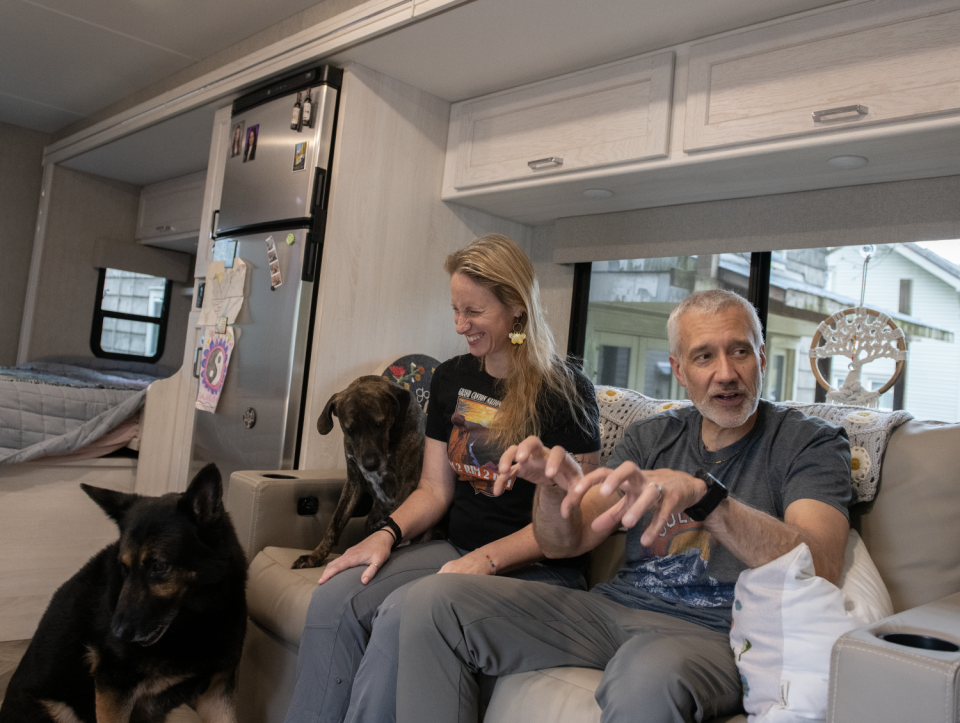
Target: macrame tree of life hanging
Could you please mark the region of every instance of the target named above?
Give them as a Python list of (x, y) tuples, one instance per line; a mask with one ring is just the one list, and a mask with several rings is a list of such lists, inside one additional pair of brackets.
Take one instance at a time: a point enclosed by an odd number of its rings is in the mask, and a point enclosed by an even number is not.
[[(906, 345), (903, 332), (887, 315), (863, 306), (858, 306), (837, 312), (822, 322), (814, 335), (809, 353), (812, 369), (817, 381), (827, 392), (827, 402), (875, 407), (881, 395), (893, 386), (902, 371), (906, 357)], [(881, 358), (891, 358), (897, 361), (893, 375), (878, 391), (868, 391), (861, 386), (860, 377), (862, 367), (871, 361)], [(822, 375), (816, 360), (840, 355), (850, 359), (848, 374), (840, 389), (834, 389)]]

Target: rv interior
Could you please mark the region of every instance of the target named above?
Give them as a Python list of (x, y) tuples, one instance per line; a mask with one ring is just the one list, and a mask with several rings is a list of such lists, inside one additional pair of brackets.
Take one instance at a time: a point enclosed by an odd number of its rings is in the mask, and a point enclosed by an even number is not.
[[(275, 81), (323, 64), (343, 69), (326, 215), (296, 458), (271, 472), (298, 478), (341, 475), (345, 467), (341, 430), (322, 437), (315, 422), (326, 401), (360, 374), (380, 374), (397, 358), (416, 353), (442, 360), (467, 351), (450, 320), (446, 255), (484, 233), (503, 233), (518, 241), (533, 261), (557, 345), (581, 356), (592, 381), (672, 399), (680, 392), (664, 370), (666, 336), (661, 323), (675, 298), (650, 286), (656, 273), (672, 288), (709, 282), (744, 289), (766, 253), (770, 296), (768, 399), (822, 402), (805, 351), (820, 319), (861, 299), (862, 245), (880, 248), (870, 269), (877, 284), (896, 264), (900, 292), (868, 292), (919, 345), (938, 349), (927, 363), (917, 352), (880, 407), (955, 425), (960, 418), (960, 261), (936, 246), (960, 237), (960, 0), (674, 0), (234, 0), (209, 3), (133, 3), (116, 0), (11, 0), (0, 25), (0, 228), (6, 263), (0, 265), (0, 366), (37, 370), (37, 363), (76, 363), (107, 374), (142, 374), (117, 396), (129, 434), (89, 438), (99, 451), (58, 450), (0, 457), (0, 659), (30, 638), (53, 591), (117, 533), (115, 527), (79, 489), (79, 482), (150, 495), (182, 491), (206, 459), (197, 443), (199, 378), (202, 293), (218, 254), (214, 230), (230, 151), (233, 101)], [(103, 360), (91, 349), (108, 338), (100, 305), (111, 287), (147, 277), (169, 283), (156, 308), (166, 310), (147, 354), (118, 347)], [(249, 705), (241, 721), (282, 720), (283, 701)], [(943, 299), (944, 314), (918, 311), (923, 293)], [(651, 317), (630, 316), (632, 301), (650, 302)], [(652, 319), (658, 327), (645, 335), (635, 330)]]

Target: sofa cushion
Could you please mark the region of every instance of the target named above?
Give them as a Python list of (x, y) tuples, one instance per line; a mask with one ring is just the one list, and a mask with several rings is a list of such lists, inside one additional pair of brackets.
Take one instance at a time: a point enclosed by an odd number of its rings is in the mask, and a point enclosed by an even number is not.
[(960, 424), (911, 421), (898, 428), (891, 437), (884, 458), (878, 495), (872, 504), (859, 509), (853, 507), (853, 518), (888, 589), (896, 612), (932, 602), (960, 590), (960, 488), (957, 475), (960, 468)]
[[(560, 720), (580, 723), (600, 723), (601, 711), (594, 697), (596, 689), (600, 683), (604, 671), (575, 667), (545, 669), (505, 676), (498, 679), (493, 696), (484, 717), (484, 723), (555, 723)], [(738, 715), (713, 719), (704, 723), (747, 723), (747, 716)]]
[[(248, 571), (247, 602), (249, 617), (263, 627), (289, 643), (299, 646), (305, 623), (308, 606), (324, 567), (292, 570), (291, 566), (298, 557), (311, 551), (287, 548), (267, 547), (253, 559)], [(327, 561), (334, 559), (337, 555), (332, 555)]]

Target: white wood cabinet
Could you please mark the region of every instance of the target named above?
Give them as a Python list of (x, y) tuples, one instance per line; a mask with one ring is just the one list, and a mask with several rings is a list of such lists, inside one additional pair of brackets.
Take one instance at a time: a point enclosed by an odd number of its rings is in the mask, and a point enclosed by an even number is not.
[(668, 152), (671, 95), (675, 53), (669, 51), (621, 61), (456, 104), (451, 108), (451, 126), (448, 153), (455, 155), (455, 161), (449, 165), (445, 191), (456, 190), (539, 176), (547, 176), (653, 158), (664, 158)]
[(141, 243), (195, 254), (201, 223), (201, 214), (203, 205), (206, 171), (196, 173), (146, 186), (141, 191), (136, 238)]
[(691, 45), (683, 151), (690, 152), (813, 134), (833, 133), (945, 114), (960, 114), (960, 5), (954, 0), (872, 0), (798, 17)]

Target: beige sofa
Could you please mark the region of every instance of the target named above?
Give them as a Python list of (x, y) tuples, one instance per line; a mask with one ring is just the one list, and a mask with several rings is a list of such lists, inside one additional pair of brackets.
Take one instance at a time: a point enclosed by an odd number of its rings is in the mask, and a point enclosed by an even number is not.
[[(833, 649), (828, 720), (844, 723), (851, 721), (960, 721), (960, 652), (937, 652), (882, 641), (877, 634), (893, 632), (917, 633), (960, 644), (960, 426), (910, 421), (892, 434), (882, 464), (879, 493), (874, 501), (854, 508), (852, 518), (888, 587), (896, 615), (842, 637)], [(275, 473), (236, 472), (231, 478), (227, 504), (251, 563), (248, 587), (249, 625), (239, 682), (240, 723), (280, 723), (294, 687), (298, 645), (307, 608), (319, 572), (288, 570), (294, 559), (319, 541), (342, 485), (342, 473), (319, 474), (307, 471)], [(599, 722), (600, 710), (592, 696), (602, 672), (568, 667), (518, 674), (498, 679), (485, 719), (487, 723)], [(619, 563), (623, 538), (613, 537), (593, 553), (592, 583), (613, 575)], [(297, 500), (309, 496), (319, 497), (321, 512), (315, 516), (297, 516)], [(354, 519), (340, 547), (349, 545), (362, 534), (362, 520)], [(724, 720), (746, 723), (746, 715)]]

